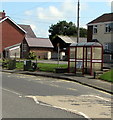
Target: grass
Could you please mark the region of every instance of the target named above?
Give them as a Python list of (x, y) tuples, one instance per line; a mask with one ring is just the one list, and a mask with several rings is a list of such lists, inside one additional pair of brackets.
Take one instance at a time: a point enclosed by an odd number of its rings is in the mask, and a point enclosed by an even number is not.
[(113, 82), (113, 69), (111, 69), (111, 70), (107, 72), (100, 76), (100, 79), (105, 80), (111, 82)]
[(54, 64), (42, 63), (38, 63), (38, 66), (40, 71), (51, 72), (55, 72), (55, 68), (59, 68), (57, 67), (62, 68), (67, 68), (68, 67), (67, 64), (58, 64), (60, 65)]
[[(60, 65), (55, 64), (43, 63), (37, 63), (37, 67), (39, 68), (39, 71), (50, 72), (55, 72), (55, 68), (59, 68), (57, 67), (62, 68), (67, 68), (69, 66), (66, 64), (58, 64)], [(24, 63), (22, 62), (17, 62), (16, 65), (16, 69), (23, 70)]]
[(16, 69), (23, 70), (24, 66), (24, 63), (22, 62), (16, 62)]

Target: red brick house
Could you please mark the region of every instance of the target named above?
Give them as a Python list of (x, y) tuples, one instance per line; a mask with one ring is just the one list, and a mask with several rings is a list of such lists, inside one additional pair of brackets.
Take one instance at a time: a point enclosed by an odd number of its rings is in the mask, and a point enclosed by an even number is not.
[(3, 52), (3, 57), (6, 57), (7, 55), (6, 51), (5, 53), (4, 50), (4, 49), (10, 46), (14, 46), (13, 45), (21, 43), (24, 39), (26, 34), (26, 31), (17, 24), (10, 18), (6, 16), (5, 17), (5, 12), (3, 11), (4, 12), (0, 12), (0, 37), (1, 35), (0, 40), (0, 47), (1, 45), (0, 50), (1, 56)]
[(6, 58), (26, 58), (28, 55), (30, 51), (35, 52), (38, 58), (45, 58), (49, 59), (51, 58), (51, 54), (53, 47), (49, 39), (47, 38), (37, 38), (30, 26), (31, 25), (21, 25), (14, 22), (10, 17), (6, 16), (5, 17), (5, 12), (3, 11), (4, 12), (0, 12), (0, 54), (1, 54), (0, 56)]

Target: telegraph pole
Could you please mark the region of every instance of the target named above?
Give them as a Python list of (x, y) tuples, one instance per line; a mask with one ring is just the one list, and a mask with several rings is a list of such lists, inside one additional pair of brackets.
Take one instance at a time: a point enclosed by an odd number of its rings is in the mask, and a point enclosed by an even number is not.
[(79, 27), (79, 18), (80, 6), (79, 0), (78, 1), (77, 9), (78, 7), (77, 12), (77, 44), (79, 41), (80, 32)]

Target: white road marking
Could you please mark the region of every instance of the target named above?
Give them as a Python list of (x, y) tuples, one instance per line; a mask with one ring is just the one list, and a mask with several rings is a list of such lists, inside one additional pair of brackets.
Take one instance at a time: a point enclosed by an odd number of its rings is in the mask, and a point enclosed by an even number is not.
[(22, 98), (22, 96), (18, 96), (21, 98)]
[(33, 99), (37, 105), (38, 104), (44, 106), (51, 107), (63, 110), (76, 114), (77, 114), (84, 117), (85, 118), (89, 119), (87, 120), (92, 120), (92, 119), (88, 117), (88, 116), (83, 113), (76, 110), (69, 109), (56, 106), (47, 104), (46, 103), (44, 104), (45, 103), (40, 103), (37, 99), (37, 97), (33, 96), (24, 96), (27, 98), (33, 98)]
[(102, 97), (94, 95), (82, 95), (80, 96), (89, 97), (94, 97), (107, 101), (112, 101), (107, 99), (106, 99)]
[(4, 90), (12, 93), (17, 95), (22, 96), (20, 94), (11, 90), (10, 90), (3, 88), (2, 89)]

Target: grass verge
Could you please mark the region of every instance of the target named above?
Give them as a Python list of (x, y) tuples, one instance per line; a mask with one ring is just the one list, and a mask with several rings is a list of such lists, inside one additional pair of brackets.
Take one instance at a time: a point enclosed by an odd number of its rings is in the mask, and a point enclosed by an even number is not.
[[(58, 64), (60, 65), (55, 64), (43, 63), (37, 63), (37, 68), (38, 66), (39, 71), (50, 72), (55, 72), (55, 69), (59, 67), (60, 68), (67, 68), (69, 66), (66, 64)], [(16, 62), (16, 69), (21, 70), (23, 70), (24, 63), (22, 62)]]
[(38, 63), (38, 66), (40, 71), (49, 72), (55, 72), (55, 69), (59, 67), (60, 68), (67, 68), (69, 66), (66, 64), (58, 64), (60, 65), (54, 64), (42, 63)]
[(113, 69), (111, 69), (111, 70), (107, 72), (100, 76), (100, 79), (105, 80), (111, 82), (113, 82)]

